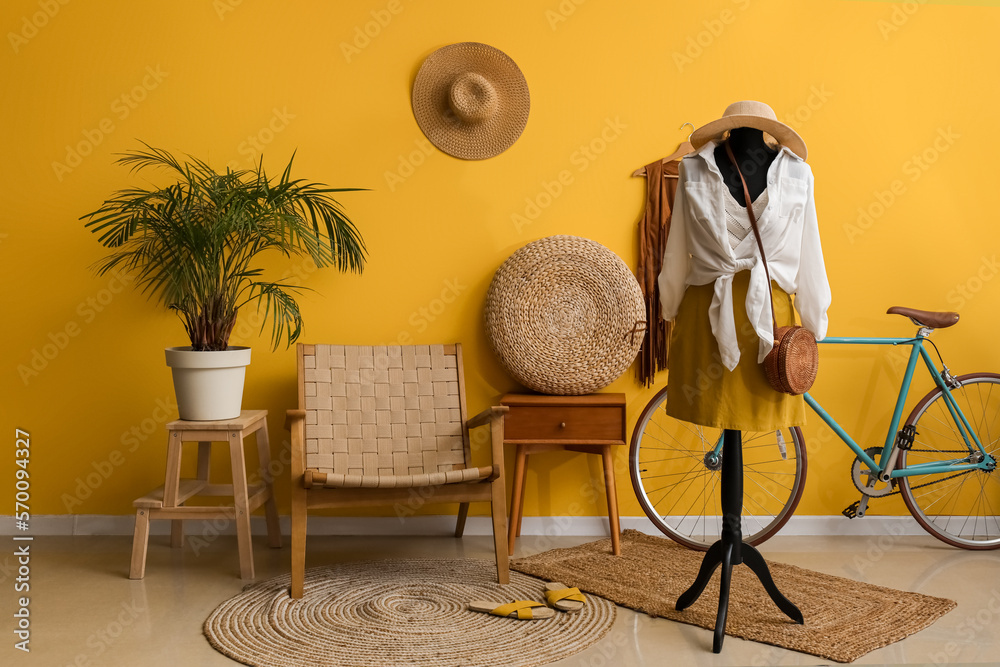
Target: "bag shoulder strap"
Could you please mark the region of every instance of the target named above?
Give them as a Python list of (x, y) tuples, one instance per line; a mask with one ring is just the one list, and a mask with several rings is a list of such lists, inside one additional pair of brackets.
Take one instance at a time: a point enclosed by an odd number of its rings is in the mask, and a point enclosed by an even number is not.
[(745, 206), (756, 240), (767, 279), (767, 292), (771, 305), (772, 323), (775, 333), (778, 327), (776, 323), (770, 277), (764, 249), (759, 231), (748, 188), (728, 140), (724, 144), (726, 152), (736, 171), (739, 176), (743, 189)]

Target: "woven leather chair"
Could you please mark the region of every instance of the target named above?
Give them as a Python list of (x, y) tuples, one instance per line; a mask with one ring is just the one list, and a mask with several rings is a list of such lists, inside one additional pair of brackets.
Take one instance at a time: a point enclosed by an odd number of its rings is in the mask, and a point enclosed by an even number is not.
[[(288, 411), (286, 425), (292, 435), (292, 598), (301, 598), (303, 593), (307, 515), (309, 509), (394, 505), (399, 516), (408, 515), (428, 503), (460, 502), (455, 536), (462, 537), (470, 501), (491, 502), (498, 582), (509, 583), (502, 442), (504, 406), (492, 407), (467, 420), (461, 345), (398, 346), (297, 345), (299, 409)], [(490, 424), (492, 465), (472, 466), (468, 429)]]

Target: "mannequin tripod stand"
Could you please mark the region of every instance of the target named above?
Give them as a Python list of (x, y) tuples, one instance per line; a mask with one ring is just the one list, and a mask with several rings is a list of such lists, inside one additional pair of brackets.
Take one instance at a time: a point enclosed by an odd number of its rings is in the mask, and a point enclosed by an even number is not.
[(799, 625), (805, 623), (801, 611), (779, 591), (772, 578), (764, 558), (754, 547), (742, 541), (741, 514), (743, 495), (743, 469), (741, 431), (725, 430), (723, 437), (721, 480), (721, 504), (723, 515), (721, 538), (710, 547), (704, 558), (695, 581), (678, 599), (675, 608), (679, 611), (686, 609), (698, 599), (716, 569), (721, 565), (720, 597), (713, 642), (713, 653), (720, 653), (725, 635), (732, 570), (734, 566), (745, 564), (753, 571), (777, 607)]

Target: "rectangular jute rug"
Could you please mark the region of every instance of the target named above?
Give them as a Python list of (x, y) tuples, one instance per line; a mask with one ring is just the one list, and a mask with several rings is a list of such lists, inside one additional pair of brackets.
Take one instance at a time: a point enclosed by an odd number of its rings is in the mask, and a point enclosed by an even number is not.
[[(772, 602), (753, 573), (743, 564), (733, 569), (726, 634), (842, 662), (851, 662), (871, 651), (900, 640), (923, 629), (957, 606), (956, 601), (872, 585), (776, 562), (768, 562), (776, 586), (804, 613), (805, 625), (797, 625), (786, 617)], [(663, 617), (713, 630), (718, 605), (719, 579), (718, 569), (697, 602), (681, 613), (674, 609), (677, 598), (694, 582), (704, 554), (683, 547), (666, 538), (649, 536), (634, 530), (625, 530), (621, 539), (621, 556), (613, 557), (609, 538), (575, 547), (553, 550), (511, 561), (511, 568), (549, 581), (558, 581), (654, 617)]]

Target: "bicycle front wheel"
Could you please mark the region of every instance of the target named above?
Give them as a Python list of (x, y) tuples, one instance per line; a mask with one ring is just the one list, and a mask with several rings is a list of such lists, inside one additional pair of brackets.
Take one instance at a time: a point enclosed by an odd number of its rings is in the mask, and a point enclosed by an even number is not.
[[(721, 450), (714, 456), (723, 430), (699, 426), (678, 420), (666, 414), (666, 388), (650, 401), (637, 422), (631, 441), (629, 461), (632, 484), (640, 505), (647, 516), (660, 531), (679, 543), (692, 549), (705, 550), (720, 538), (722, 523), (719, 483), (721, 479)], [(744, 490), (742, 525), (744, 541), (756, 546), (774, 535), (791, 517), (804, 489), (807, 464), (803, 436), (798, 426), (774, 431), (741, 433), (744, 470)]]
[[(965, 471), (909, 475), (899, 478), (903, 499), (914, 518), (933, 536), (953, 546), (968, 549), (1000, 549), (1000, 474), (995, 470), (972, 469)], [(978, 448), (970, 452), (939, 387), (920, 400), (905, 423), (914, 425), (917, 432), (911, 449), (900, 451), (899, 468), (904, 469), (915, 465), (954, 462), (974, 463)], [(958, 377), (959, 387), (949, 390), (986, 452), (996, 459), (1000, 454), (1000, 375), (991, 373), (974, 373)]]

